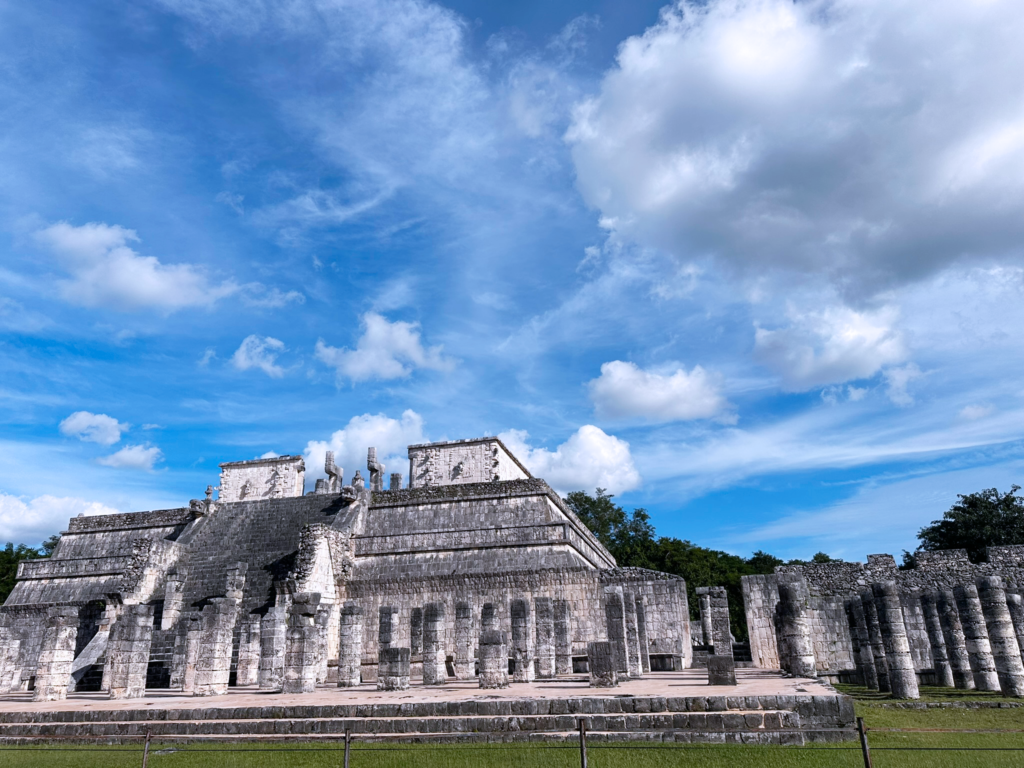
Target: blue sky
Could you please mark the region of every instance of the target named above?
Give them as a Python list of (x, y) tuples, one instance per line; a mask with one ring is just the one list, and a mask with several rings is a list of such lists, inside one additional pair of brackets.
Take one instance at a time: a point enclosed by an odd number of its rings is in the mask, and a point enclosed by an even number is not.
[(416, 0), (0, 2), (0, 540), (38, 542), (75, 515), (184, 505), (217, 481), (217, 463), (276, 453), (304, 453), (311, 483), (329, 448), (350, 476), (374, 444), (390, 470), (405, 470), (405, 444), (499, 433), (532, 470), (562, 491), (608, 487), (627, 506), (646, 506), (660, 532), (745, 555), (757, 548), (796, 558), (822, 550), (849, 559), (914, 547), (916, 529), (941, 515), (959, 493), (1021, 481), (1024, 417), (1021, 329), (1024, 325), (1024, 55), (1018, 43), (1024, 7), (1012, 2), (710, 0), (706, 2), (433, 3)]

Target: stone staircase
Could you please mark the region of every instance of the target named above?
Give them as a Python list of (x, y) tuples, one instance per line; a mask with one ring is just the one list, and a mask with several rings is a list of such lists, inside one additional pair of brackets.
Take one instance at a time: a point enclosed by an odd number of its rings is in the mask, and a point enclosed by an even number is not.
[(600, 741), (638, 740), (701, 743), (803, 744), (807, 741), (837, 741), (852, 738), (853, 712), (851, 700), (844, 696), (667, 697), (619, 696), (557, 699), (492, 699), (394, 704), (352, 705), (107, 709), (36, 712), (0, 712), (0, 743), (22, 743), (51, 740), (76, 741), (134, 742), (148, 733), (159, 742), (220, 741), (329, 740), (343, 738), (347, 728), (357, 741), (520, 742), (577, 739), (578, 718), (585, 718), (589, 739)]

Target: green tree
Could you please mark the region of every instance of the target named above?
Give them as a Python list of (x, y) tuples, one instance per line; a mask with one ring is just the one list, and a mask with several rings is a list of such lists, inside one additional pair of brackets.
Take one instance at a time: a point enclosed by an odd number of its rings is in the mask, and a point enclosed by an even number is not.
[(23, 560), (42, 558), (40, 551), (22, 544), (16, 545), (9, 541), (4, 548), (0, 550), (0, 604), (7, 599), (14, 587), (16, 580), (18, 564)]
[(59, 534), (54, 534), (48, 538), (42, 543), (41, 547), (42, 557), (48, 557), (52, 556), (61, 538)]
[(943, 514), (942, 518), (919, 530), (918, 537), (921, 543), (918, 550), (966, 549), (970, 560), (976, 563), (984, 559), (986, 547), (992, 546), (1024, 544), (1024, 500), (1017, 494), (1021, 487), (1014, 484), (1009, 492), (1000, 493), (995, 487), (966, 495), (959, 494), (957, 502)]

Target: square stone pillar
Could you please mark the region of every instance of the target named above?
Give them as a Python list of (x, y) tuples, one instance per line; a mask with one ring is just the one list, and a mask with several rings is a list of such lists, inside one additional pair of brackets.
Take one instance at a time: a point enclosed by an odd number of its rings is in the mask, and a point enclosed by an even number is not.
[(554, 609), (552, 599), (548, 597), (538, 597), (534, 599), (536, 634), (536, 653), (538, 661), (538, 677), (545, 679), (553, 678), (555, 674), (555, 665), (556, 655), (554, 637)]
[(705, 637), (705, 643), (711, 645), (713, 654), (721, 656), (733, 656), (727, 593), (725, 587), (703, 587), (697, 589), (701, 607), (701, 619)]
[(41, 651), (36, 671), (34, 701), (55, 701), (65, 699), (71, 679), (71, 672), (75, 653), (77, 636), (79, 625), (79, 612), (77, 607), (70, 606), (49, 607), (42, 640)]
[(261, 615), (253, 613), (247, 616), (242, 622), (240, 626), (238, 652), (236, 668), (236, 686), (253, 686), (258, 684), (261, 652)]
[(310, 693), (315, 692), (320, 662), (320, 629), (315, 622), (320, 597), (320, 593), (300, 593), (295, 595), (289, 611), (284, 670), (282, 689), (285, 694)]
[(361, 668), (363, 641), (363, 610), (356, 602), (348, 602), (341, 608), (339, 655), (338, 687), (355, 687), (361, 683)]
[(398, 642), (399, 636), (399, 624), (398, 607), (388, 605), (384, 605), (379, 607), (378, 616), (379, 620), (378, 629), (378, 650), (391, 647)]
[(445, 608), (442, 602), (432, 602), (425, 606), (423, 612), (423, 684), (430, 686), (444, 685), (447, 681), (446, 660), (446, 652), (444, 643), (445, 625)]
[[(478, 681), (479, 687), (483, 689), (496, 689), (507, 688), (509, 684), (508, 671), (508, 658), (507, 643), (505, 633), (489, 628), (481, 632), (479, 640), (480, 670)], [(493, 605), (489, 603), (484, 605), (484, 616), (489, 606), (493, 610)]]
[(642, 669), (640, 657), (640, 646), (635, 604), (635, 593), (631, 590), (623, 588), (623, 601), (626, 630), (627, 660), (628, 676), (633, 679), (639, 679), (642, 675)]
[(139, 698), (144, 697), (152, 639), (154, 615), (154, 605), (124, 605), (119, 617), (110, 629), (106, 654), (106, 664), (110, 666), (109, 685), (109, 695), (110, 699)]
[(616, 669), (616, 655), (612, 645), (609, 641), (588, 642), (587, 650), (590, 687), (605, 688), (616, 687), (618, 683), (618, 677)]
[(870, 689), (878, 690), (878, 679), (875, 666), (873, 650), (868, 630), (866, 616), (859, 595), (855, 595), (844, 603), (850, 616), (851, 632), (857, 636), (860, 651), (859, 658), (861, 666), (862, 683)]
[(179, 680), (182, 692), (187, 695), (193, 695), (195, 692), (198, 662), (201, 648), (202, 626), (202, 615), (197, 612), (188, 612), (181, 622), (181, 633), (183, 640), (181, 648)]
[(214, 598), (203, 609), (201, 615), (201, 628), (193, 696), (215, 696), (224, 695), (228, 692), (233, 644), (233, 631), (237, 616), (238, 600), (229, 598)]
[(168, 574), (165, 586), (164, 604), (160, 627), (161, 631), (169, 631), (178, 623), (184, 604), (184, 575), (176, 573)]
[(713, 634), (711, 604), (710, 594), (707, 588), (697, 588), (697, 594), (699, 606), (699, 611), (701, 631), (704, 646), (713, 646)]
[(629, 671), (628, 664), (627, 633), (622, 588), (618, 586), (605, 586), (602, 592), (602, 598), (605, 616), (608, 641), (610, 643), (614, 667), (618, 676), (628, 678)]
[(532, 613), (529, 602), (524, 599), (514, 599), (511, 604), (512, 653), (513, 667), (513, 682), (532, 682), (535, 676), (534, 671), (532, 640)]
[(411, 652), (409, 648), (403, 648), (390, 646), (379, 650), (377, 689), (386, 691), (393, 690), (405, 690), (409, 688)]
[(635, 606), (640, 653), (641, 669), (642, 673), (648, 673), (651, 671), (649, 649), (650, 651), (647, 629), (646, 607), (643, 597), (637, 593), (635, 600)]
[(278, 606), (270, 608), (260, 621), (260, 653), (258, 683), (260, 690), (274, 691), (281, 690), (283, 685), (285, 657), (287, 642), (287, 608)]
[(422, 607), (413, 607), (410, 612), (410, 653), (414, 661), (421, 661), (423, 652), (423, 611)]
[(555, 661), (557, 675), (569, 675), (573, 673), (572, 660), (572, 640), (570, 618), (570, 610), (568, 601), (563, 599), (553, 600), (554, 622)]
[(329, 625), (333, 613), (332, 606), (322, 604), (318, 606), (314, 622), (318, 632), (318, 652), (319, 664), (316, 676), (317, 684), (322, 684), (327, 681), (328, 667)]
[(474, 641), (473, 613), (471, 603), (464, 601), (460, 601), (455, 604), (455, 615), (454, 636), (455, 642), (454, 665), (455, 676), (457, 680), (473, 680), (475, 672), (475, 653), (476, 645)]

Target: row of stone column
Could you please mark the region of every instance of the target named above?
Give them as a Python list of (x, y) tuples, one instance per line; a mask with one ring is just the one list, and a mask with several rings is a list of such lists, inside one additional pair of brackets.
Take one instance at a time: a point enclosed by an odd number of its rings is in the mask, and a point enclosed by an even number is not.
[[(999, 576), (988, 576), (966, 585), (924, 593), (920, 597), (937, 685), (968, 690), (998, 691), (1007, 696), (1024, 697), (1024, 661), (1021, 650), (1024, 637), (1024, 610), (1019, 596), (1006, 594), (1004, 583)], [(918, 684), (911, 654), (898, 590), (894, 581), (877, 584), (846, 601), (857, 666), (864, 684), (873, 689), (890, 692), (896, 698), (918, 698)]]
[(649, 646), (646, 629), (646, 608), (641, 596), (623, 586), (606, 586), (603, 591), (602, 599), (608, 640), (588, 643), (587, 649), (590, 683), (591, 687), (615, 687), (621, 679), (640, 679), (645, 672), (650, 672)]

